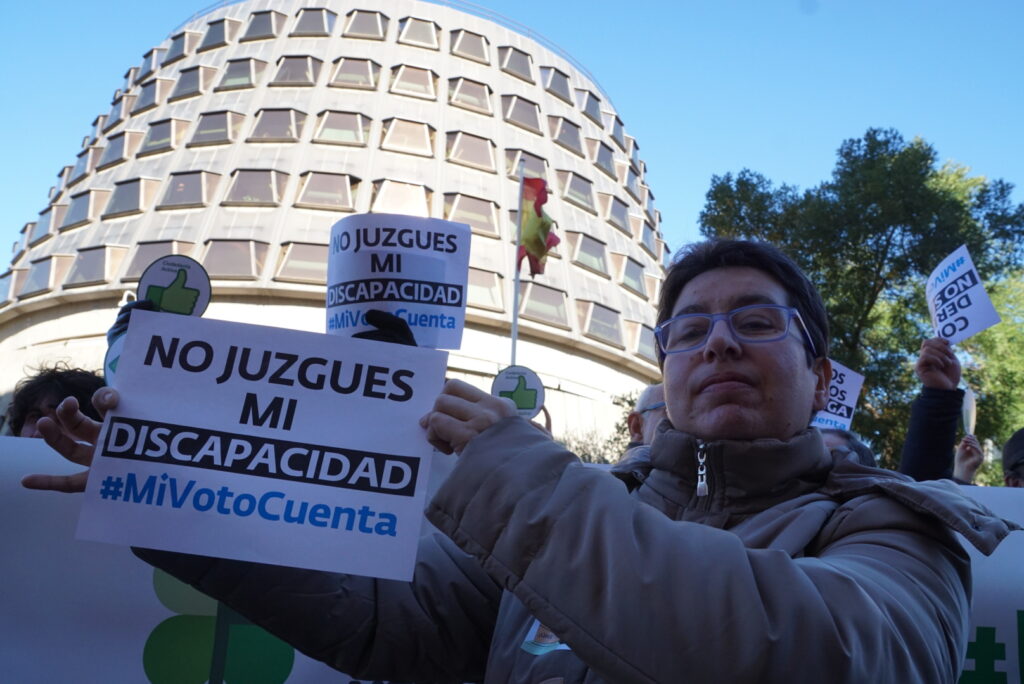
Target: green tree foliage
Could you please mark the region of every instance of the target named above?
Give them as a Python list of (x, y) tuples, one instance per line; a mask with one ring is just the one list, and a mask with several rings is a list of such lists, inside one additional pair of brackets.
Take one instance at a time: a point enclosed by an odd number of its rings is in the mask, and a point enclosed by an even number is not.
[[(911, 363), (923, 339), (932, 335), (923, 289), (926, 277), (939, 262), (961, 244), (966, 244), (984, 280), (995, 283), (1020, 263), (1024, 251), (1024, 206), (1011, 204), (1011, 183), (970, 176), (968, 168), (950, 163), (939, 166), (935, 149), (923, 140), (906, 141), (896, 130), (869, 129), (862, 138), (847, 140), (840, 146), (831, 179), (802, 192), (790, 185), (776, 186), (762, 175), (749, 170), (713, 177), (700, 220), (704, 236), (765, 240), (779, 246), (799, 263), (822, 293), (829, 311), (832, 358), (866, 375), (865, 391), (852, 427), (869, 440), (885, 465), (896, 466), (905, 433), (910, 401), (918, 389)], [(984, 409), (1000, 413), (1005, 407), (990, 401)], [(982, 372), (977, 378), (976, 392), (989, 381)], [(979, 348), (979, 364), (986, 351)]]

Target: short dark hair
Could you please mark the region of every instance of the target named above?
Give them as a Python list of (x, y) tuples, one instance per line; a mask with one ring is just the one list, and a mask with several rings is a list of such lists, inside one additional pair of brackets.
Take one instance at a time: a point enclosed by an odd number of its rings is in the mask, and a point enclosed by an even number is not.
[(52, 396), (62, 400), (68, 396), (74, 396), (78, 401), (83, 413), (94, 419), (99, 420), (99, 416), (92, 405), (91, 398), (94, 392), (105, 385), (104, 379), (95, 372), (71, 367), (65, 363), (58, 363), (49, 367), (40, 367), (31, 375), (24, 378), (17, 383), (7, 414), (12, 433), (17, 436), (20, 432), (29, 413), (35, 409), (41, 402)]
[(1024, 461), (1024, 427), (1014, 433), (1005, 444), (1002, 451), (1002, 461), (1004, 473), (1008, 473), (1017, 469)]
[(806, 326), (818, 357), (827, 357), (829, 350), (828, 322), (824, 304), (818, 291), (794, 261), (769, 243), (715, 238), (690, 245), (676, 257), (670, 267), (661, 291), (657, 321), (659, 325), (670, 317), (681, 292), (688, 282), (705, 272), (719, 268), (734, 267), (748, 267), (760, 270), (771, 276), (781, 284), (790, 298), (790, 305), (797, 309)]
[(847, 430), (835, 428), (818, 428), (824, 434), (832, 434), (841, 438), (845, 441), (850, 452), (855, 456), (854, 460), (866, 466), (877, 467), (877, 462), (873, 451), (855, 434)]

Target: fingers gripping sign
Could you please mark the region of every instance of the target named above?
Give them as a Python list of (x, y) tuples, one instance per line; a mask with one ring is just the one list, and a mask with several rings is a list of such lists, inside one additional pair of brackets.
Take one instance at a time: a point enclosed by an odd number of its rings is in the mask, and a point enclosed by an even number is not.
[[(75, 397), (67, 397), (56, 408), (56, 421), (50, 418), (41, 418), (38, 426), (47, 444), (69, 461), (88, 467), (92, 462), (94, 447), (100, 432), (101, 424), (82, 413)], [(72, 493), (85, 491), (89, 470), (70, 475), (31, 474), (22, 479), (22, 485), (27, 488)], [(93, 395), (92, 403), (102, 417), (107, 411), (117, 406), (119, 397), (116, 391), (110, 388), (102, 388)]]
[(427, 439), (435, 448), (446, 454), (461, 453), (470, 440), (504, 418), (517, 415), (516, 405), (509, 399), (495, 397), (465, 382), (458, 380), (448, 380), (441, 393), (435, 401), (433, 410), (420, 420), (421, 426), (427, 429)]

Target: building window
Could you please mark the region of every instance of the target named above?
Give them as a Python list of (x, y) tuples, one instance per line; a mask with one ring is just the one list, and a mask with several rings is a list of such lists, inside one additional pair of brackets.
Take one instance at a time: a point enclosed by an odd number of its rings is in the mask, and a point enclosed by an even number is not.
[(302, 207), (340, 211), (354, 211), (354, 202), (353, 198), (355, 190), (358, 186), (359, 180), (348, 175), (322, 172), (308, 172), (302, 174), (300, 188), (295, 206)]
[(68, 184), (69, 186), (79, 181), (87, 175), (94, 169), (97, 162), (102, 156), (104, 151), (104, 147), (90, 147), (78, 154), (76, 162), (68, 178)]
[(379, 64), (369, 59), (363, 59), (343, 57), (337, 60), (335, 72), (329, 85), (336, 87), (371, 90), (375, 90), (379, 82), (381, 68)]
[(606, 144), (596, 139), (591, 138), (587, 138), (587, 142), (591, 158), (597, 168), (613, 179), (617, 179), (614, 160), (614, 152), (612, 148)]
[(198, 49), (198, 53), (208, 50), (225, 46), (234, 39), (240, 25), (239, 21), (231, 19), (220, 19), (208, 23), (207, 31)]
[(280, 263), (274, 279), (278, 281), (326, 285), (328, 249), (327, 245), (290, 242), (282, 245)]
[(247, 59), (229, 60), (226, 65), (223, 77), (215, 90), (219, 91), (250, 88), (254, 87), (265, 70), (267, 63), (256, 59), (249, 58)]
[(502, 95), (503, 116), (505, 120), (538, 134), (541, 134), (540, 123), (540, 114), (538, 104), (516, 95)]
[(115, 188), (102, 216), (103, 219), (107, 219), (141, 213), (151, 206), (154, 195), (159, 184), (159, 180), (137, 178), (116, 183)]
[(593, 121), (599, 126), (603, 125), (600, 105), (601, 101), (594, 93), (588, 90), (577, 90), (578, 105), (585, 115)]
[(608, 271), (605, 244), (585, 234), (570, 231), (565, 234), (567, 239), (574, 263), (608, 278)]
[(72, 288), (105, 283), (110, 281), (119, 268), (127, 251), (126, 247), (104, 246), (80, 249), (64, 282), (63, 288)]
[(304, 8), (299, 10), (297, 22), (290, 36), (320, 37), (331, 35), (337, 17), (336, 13), (324, 8)]
[(531, 83), (534, 83), (531, 68), (531, 56), (527, 53), (514, 47), (508, 46), (498, 47), (499, 63), (501, 70), (511, 74)]
[(180, 70), (178, 81), (168, 101), (174, 101), (201, 95), (208, 90), (215, 74), (216, 70), (209, 67), (199, 66)]
[(92, 189), (73, 196), (60, 229), (62, 231), (85, 224), (96, 219), (102, 212), (110, 191), (105, 190)]
[(640, 187), (639, 178), (638, 174), (632, 168), (628, 168), (626, 176), (625, 188), (639, 203), (641, 200), (643, 193)]
[(405, 65), (399, 65), (392, 68), (391, 84), (389, 90), (393, 93), (433, 100), (437, 99), (437, 84), (438, 76), (431, 70)]
[(642, 162), (639, 156), (639, 145), (633, 137), (628, 138), (630, 162), (633, 167), (637, 172), (641, 172), (642, 168)]
[(440, 48), (440, 27), (432, 21), (409, 17), (400, 21), (398, 42), (425, 48), (437, 50)]
[(107, 146), (99, 160), (95, 170), (101, 170), (123, 162), (135, 154), (135, 152), (142, 140), (144, 133), (140, 131), (126, 131), (109, 137)]
[(389, 180), (378, 180), (373, 183), (371, 202), (371, 211), (377, 213), (393, 213), (424, 217), (429, 217), (430, 213), (429, 209), (432, 196), (432, 191), (425, 186)]
[(641, 244), (653, 258), (657, 259), (657, 248), (656, 233), (654, 228), (648, 221), (643, 221), (642, 231)]
[(533, 282), (522, 281), (520, 285), (521, 302), (520, 315), (525, 318), (534, 320), (566, 329), (570, 328), (568, 320), (566, 301), (566, 294), (562, 291)]
[(561, 188), (562, 198), (588, 211), (596, 213), (593, 200), (592, 185), (590, 181), (571, 171), (559, 170), (557, 174)]
[(190, 31), (186, 31), (177, 34), (172, 37), (171, 43), (162, 64), (164, 66), (184, 58), (193, 52), (200, 37), (199, 33)]
[(444, 214), (446, 220), (462, 223), (470, 225), (474, 232), (493, 237), (500, 237), (497, 221), (498, 209), (494, 202), (470, 196), (456, 193), (450, 193), (444, 195)]
[(317, 130), (312, 142), (342, 145), (365, 146), (367, 143), (371, 119), (360, 113), (331, 111), (325, 111), (320, 114)]
[(621, 200), (611, 195), (600, 193), (599, 198), (601, 202), (602, 210), (607, 221), (616, 228), (628, 235), (632, 236), (628, 210), (628, 205)]
[(495, 161), (495, 146), (490, 140), (463, 132), (457, 131), (447, 133), (446, 157), (448, 161), (491, 172), (496, 172)]
[(72, 256), (64, 255), (51, 255), (31, 262), (27, 275), (21, 283), (17, 295), (19, 299), (47, 292), (53, 289), (55, 283), (63, 279), (72, 260)]
[(506, 172), (507, 176), (517, 181), (520, 176), (520, 164), (522, 164), (523, 176), (528, 177), (546, 179), (546, 161), (540, 157), (520, 149), (505, 149), (506, 167)]
[(451, 31), (451, 54), (486, 64), (490, 64), (488, 53), (488, 40), (482, 35), (462, 29)]
[(240, 126), (244, 116), (235, 112), (225, 111), (211, 112), (201, 114), (197, 128), (188, 146), (199, 146), (225, 144), (233, 142), (237, 139)]
[(0, 305), (5, 304), (11, 300), (12, 295), (11, 295), (14, 271), (9, 271), (0, 275)]
[(300, 138), (307, 114), (296, 110), (288, 109), (265, 109), (259, 111), (252, 133), (246, 142), (296, 142)]
[(263, 269), (268, 248), (266, 243), (250, 240), (209, 240), (202, 263), (204, 267), (212, 278), (237, 279), (253, 279), (258, 278)]
[(636, 353), (652, 362), (657, 362), (657, 355), (655, 343), (655, 337), (653, 329), (645, 325), (640, 325), (637, 337), (637, 344)]
[(309, 56), (285, 56), (278, 61), (278, 71), (270, 85), (291, 87), (304, 86), (314, 86), (318, 77), (322, 64), (322, 60)]
[(623, 347), (619, 313), (614, 310), (594, 302), (577, 301), (580, 326), (586, 335), (618, 347)]
[(647, 299), (647, 292), (645, 284), (643, 267), (641, 263), (631, 258), (625, 257), (623, 265), (622, 278), (621, 282), (624, 287), (643, 298)]
[(144, 271), (153, 261), (164, 256), (181, 254), (188, 255), (191, 251), (192, 244), (178, 241), (140, 242), (135, 246), (135, 252), (121, 281), (138, 280)]
[(236, 170), (232, 175), (232, 181), (222, 205), (227, 206), (277, 206), (281, 200), (288, 175), (275, 170)]
[(270, 39), (276, 38), (281, 31), (286, 17), (282, 13), (274, 11), (260, 11), (251, 14), (248, 27), (241, 41), (250, 41)]
[(658, 222), (658, 214), (655, 205), (655, 199), (653, 194), (648, 187), (645, 194), (645, 211), (650, 221), (656, 223)]
[[(153, 74), (160, 68), (166, 49), (162, 48), (153, 48), (144, 55), (141, 65), (134, 74), (134, 79), (135, 83), (141, 82)], [(133, 78), (130, 72), (126, 76), (129, 81)]]
[(347, 14), (345, 27), (342, 35), (346, 37), (379, 40), (384, 40), (389, 22), (389, 18), (379, 12), (366, 10), (353, 10)]
[(541, 76), (543, 87), (549, 92), (569, 104), (573, 104), (572, 97), (572, 93), (568, 75), (558, 69), (551, 67), (541, 67)]
[(490, 88), (485, 84), (464, 78), (454, 78), (449, 80), (449, 104), (487, 115), (493, 115), (490, 98), (491, 92)]
[(215, 192), (220, 176), (216, 174), (204, 171), (190, 171), (171, 174), (162, 199), (156, 209), (178, 209), (202, 207), (207, 205)]
[(134, 115), (155, 107), (166, 98), (174, 84), (173, 80), (158, 78), (150, 81), (142, 85), (140, 91), (139, 95), (131, 114)]
[(503, 298), (502, 275), (493, 272), (470, 267), (468, 272), (467, 305), (477, 308), (499, 312), (504, 312)]
[(25, 242), (26, 248), (30, 248), (40, 243), (51, 236), (63, 222), (67, 209), (67, 205), (58, 204), (52, 205), (40, 213), (38, 221), (34, 224), (28, 224), (34, 226), (32, 230), (27, 233)]
[(548, 116), (550, 136), (560, 145), (580, 156), (584, 156), (579, 126), (562, 117), (558, 117)]
[(106, 118), (103, 131), (107, 132), (125, 120), (130, 114), (135, 99), (135, 95), (121, 95), (114, 100), (110, 111)]
[(623, 122), (618, 118), (620, 117), (612, 115), (610, 123), (611, 130), (610, 132), (613, 139), (624, 152), (626, 149), (626, 145)]
[(174, 149), (179, 145), (185, 129), (189, 122), (185, 120), (175, 119), (166, 119), (150, 123), (149, 127), (138, 151), (138, 157), (161, 153)]
[(381, 149), (388, 150), (429, 157), (433, 157), (433, 147), (435, 130), (426, 124), (396, 118), (383, 121)]

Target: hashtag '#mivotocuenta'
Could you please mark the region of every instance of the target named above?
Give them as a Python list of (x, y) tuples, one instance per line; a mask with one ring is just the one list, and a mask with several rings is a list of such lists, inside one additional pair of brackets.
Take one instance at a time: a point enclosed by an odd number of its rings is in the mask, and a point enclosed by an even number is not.
[(100, 495), (102, 499), (119, 499), (123, 488), (123, 477), (107, 476), (101, 483)]

